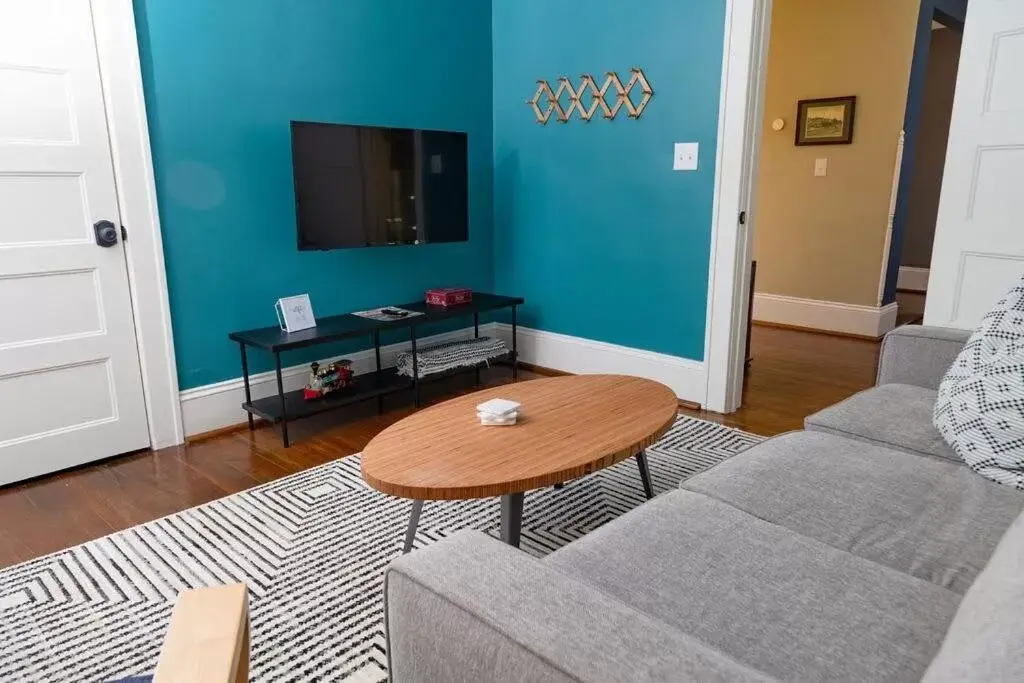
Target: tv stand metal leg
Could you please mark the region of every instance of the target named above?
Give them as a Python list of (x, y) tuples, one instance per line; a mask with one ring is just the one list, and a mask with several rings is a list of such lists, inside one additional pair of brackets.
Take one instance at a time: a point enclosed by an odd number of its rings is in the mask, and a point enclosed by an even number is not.
[(284, 389), (283, 388), (283, 383), (280, 353), (274, 352), (276, 378), (281, 414), (282, 442), (285, 447), (289, 447), (288, 424)]
[(413, 364), (413, 380), (414, 404), (417, 409), (420, 407), (420, 382), (418, 366), (416, 330), (416, 329), (414, 325), (411, 329), (411, 349)]
[(518, 363), (517, 340), (517, 307), (512, 305), (512, 312), (511, 316), (512, 322), (512, 361), (513, 381), (518, 381)]
[[(246, 404), (251, 405), (251, 392), (246, 348), (245, 344), (240, 343), (241, 361), (244, 385), (244, 394)], [(248, 427), (250, 431), (254, 431), (254, 418), (252, 412), (247, 410), (248, 420)]]
[[(376, 370), (379, 374), (381, 370), (380, 340), (379, 330), (374, 330), (373, 341), (375, 350)], [(384, 396), (380, 394), (377, 398), (377, 408), (378, 414), (383, 414), (383, 402)]]

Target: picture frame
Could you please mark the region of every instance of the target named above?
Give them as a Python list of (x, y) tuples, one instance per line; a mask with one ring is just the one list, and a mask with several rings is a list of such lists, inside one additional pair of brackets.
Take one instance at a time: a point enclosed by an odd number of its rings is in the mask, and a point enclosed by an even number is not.
[(795, 145), (800, 146), (848, 144), (853, 143), (853, 138), (857, 96), (845, 96), (802, 100), (798, 101), (797, 120)]
[(316, 323), (310, 299), (307, 293), (300, 295), (281, 298), (275, 304), (275, 309), (281, 329), (286, 332), (295, 332), (315, 327)]

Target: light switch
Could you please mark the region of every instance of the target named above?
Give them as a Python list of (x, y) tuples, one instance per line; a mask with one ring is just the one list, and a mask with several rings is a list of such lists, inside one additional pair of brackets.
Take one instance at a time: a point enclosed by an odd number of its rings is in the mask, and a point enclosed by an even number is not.
[(827, 177), (828, 159), (826, 158), (819, 158), (815, 160), (814, 171), (814, 177)]
[(681, 171), (688, 170), (698, 170), (699, 143), (675, 143), (674, 152), (673, 170)]

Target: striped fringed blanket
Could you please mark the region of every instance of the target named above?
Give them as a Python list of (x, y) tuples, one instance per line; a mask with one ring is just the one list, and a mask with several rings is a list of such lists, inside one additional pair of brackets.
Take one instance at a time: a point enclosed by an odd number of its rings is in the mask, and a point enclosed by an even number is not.
[[(444, 343), (422, 348), (417, 350), (417, 367), (419, 378), (461, 367), (469, 367), (500, 358), (508, 354), (508, 348), (502, 340), (485, 336), (483, 337)], [(396, 364), (399, 375), (413, 377), (413, 361), (411, 351), (399, 353)]]

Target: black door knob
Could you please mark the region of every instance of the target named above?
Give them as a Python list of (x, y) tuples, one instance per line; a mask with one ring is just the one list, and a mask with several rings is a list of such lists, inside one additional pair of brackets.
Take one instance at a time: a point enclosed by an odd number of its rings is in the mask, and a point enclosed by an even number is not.
[(115, 224), (108, 220), (100, 220), (94, 224), (95, 238), (98, 246), (108, 248), (117, 244), (118, 240), (117, 229)]

